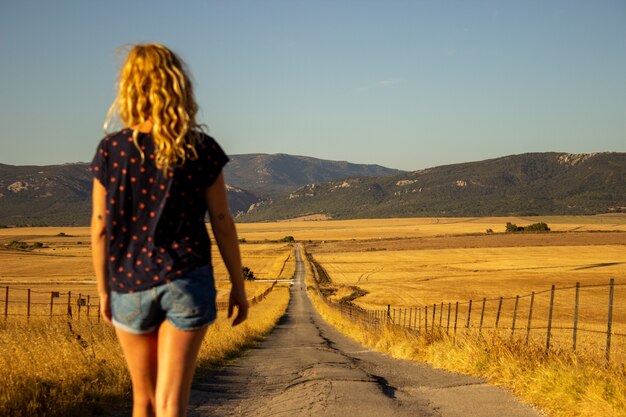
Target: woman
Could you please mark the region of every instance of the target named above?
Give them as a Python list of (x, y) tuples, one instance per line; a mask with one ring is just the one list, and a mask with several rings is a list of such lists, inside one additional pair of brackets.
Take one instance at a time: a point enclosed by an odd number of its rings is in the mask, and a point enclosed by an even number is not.
[(246, 320), (248, 307), (243, 281), (237, 234), (229, 211), (222, 169), (229, 159), (214, 140), (203, 133), (195, 118), (198, 109), (191, 84), (183, 63), (172, 51), (159, 44), (135, 45), (129, 52), (120, 74), (118, 95), (108, 113), (105, 129), (113, 113), (117, 112), (126, 128), (103, 138), (89, 169), (93, 172), (92, 254), (103, 318), (114, 326), (130, 372), (133, 389), (133, 416), (185, 416), (197, 355), (208, 325), (216, 318), (215, 289), (211, 264), (210, 241), (204, 220), (208, 208), (213, 233), (229, 273), (232, 286), (229, 301), (228, 317), (238, 310), (233, 326)]

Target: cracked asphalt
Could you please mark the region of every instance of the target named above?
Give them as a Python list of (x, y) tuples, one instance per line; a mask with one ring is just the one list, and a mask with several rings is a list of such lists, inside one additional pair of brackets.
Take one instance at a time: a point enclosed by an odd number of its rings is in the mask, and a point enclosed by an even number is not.
[(297, 260), (295, 281), (291, 289), (291, 299), (286, 313), (272, 332), (259, 346), (249, 351), (231, 365), (209, 375), (202, 381), (194, 384), (189, 409), (189, 416), (248, 416), (252, 417), (273, 416), (340, 416), (379, 417), (384, 416), (505, 417), (527, 417), (544, 416), (541, 412), (521, 402), (504, 389), (486, 384), (485, 380), (436, 369), (424, 364), (395, 359), (368, 349), (341, 334), (320, 317), (308, 298), (304, 282), (305, 270), (300, 251), (296, 250)]

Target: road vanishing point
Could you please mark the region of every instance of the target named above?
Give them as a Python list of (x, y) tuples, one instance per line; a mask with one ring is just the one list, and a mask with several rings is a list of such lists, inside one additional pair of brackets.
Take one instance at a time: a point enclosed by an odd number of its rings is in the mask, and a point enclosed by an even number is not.
[(223, 369), (213, 372), (194, 384), (189, 409), (189, 416), (235, 416), (258, 417), (282, 416), (375, 417), (433, 416), (454, 417), (538, 417), (544, 414), (519, 400), (503, 388), (488, 385), (484, 379), (462, 375), (434, 368), (425, 364), (393, 358), (366, 348), (339, 332), (320, 317), (308, 297), (304, 281), (306, 271), (299, 246), (296, 246), (296, 269), (289, 305), (285, 314), (263, 342)]

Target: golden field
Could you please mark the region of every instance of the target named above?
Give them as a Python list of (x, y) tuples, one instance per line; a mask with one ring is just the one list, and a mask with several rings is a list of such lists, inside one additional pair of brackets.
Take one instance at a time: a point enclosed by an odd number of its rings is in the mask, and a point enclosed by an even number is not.
[[(435, 304), (435, 323), (447, 327), (449, 310), (452, 328), (458, 302), (458, 329), (463, 332), (470, 315), (470, 329), (479, 327), (483, 298), (485, 298), (483, 329), (495, 328), (499, 299), (503, 297), (498, 328), (511, 330), (515, 308), (515, 297), (519, 295), (515, 332), (518, 337), (525, 337), (530, 307), (530, 293), (536, 292), (529, 338), (545, 342), (549, 309), (551, 284), (556, 286), (552, 327), (552, 344), (569, 348), (572, 344), (576, 281), (581, 283), (579, 298), (577, 349), (601, 354), (606, 344), (609, 290), (608, 285), (611, 278), (615, 278), (612, 332), (612, 357), (624, 361), (626, 353), (626, 217), (594, 217), (516, 218), (452, 219), (400, 219), (396, 237), (373, 237), (374, 226), (382, 220), (360, 220), (351, 222), (364, 225), (364, 230), (355, 230), (350, 236), (368, 232), (367, 238), (352, 240), (341, 234), (337, 240), (324, 239), (306, 244), (306, 249), (328, 274), (335, 292), (330, 298), (337, 301), (361, 289), (368, 293), (353, 300), (356, 305), (370, 310), (395, 309), (396, 320), (417, 325), (426, 320), (422, 312), (421, 321), (416, 321), (415, 310), (429, 305), (428, 322), (432, 325), (432, 311)], [(506, 222), (526, 225), (545, 220), (553, 231), (547, 233), (503, 233)], [(422, 232), (422, 236), (406, 237), (411, 227)], [(485, 233), (489, 227), (497, 233)], [(385, 235), (392, 232), (385, 226)]]
[[(54, 314), (64, 314), (61, 304), (66, 303), (67, 292), (71, 290), (73, 299), (80, 294), (83, 298), (89, 296), (91, 305), (97, 305), (97, 294), (91, 260), (89, 227), (37, 227), (35, 228), (16, 228), (0, 229), (0, 300), (4, 301), (5, 297), (4, 286), (10, 286), (9, 302), (9, 314), (26, 315), (27, 288), (31, 289), (32, 315), (49, 315), (51, 291), (61, 292), (61, 298), (54, 300), (55, 307)], [(258, 279), (290, 279), (295, 269), (291, 246), (285, 243), (260, 242), (240, 244), (243, 265), (250, 267)], [(227, 272), (214, 241), (211, 249), (219, 301), (227, 301), (230, 287)], [(31, 244), (41, 241), (46, 247), (30, 250), (11, 250), (3, 246), (14, 240), (22, 241)], [(261, 294), (272, 282), (253, 281), (245, 283), (249, 297)]]
[[(123, 356), (112, 327), (86, 320), (67, 322), (63, 320), (13, 318), (6, 321), (0, 321), (0, 376), (3, 381), (3, 387), (0, 391), (0, 416), (75, 416), (92, 415), (124, 408), (128, 414), (132, 398), (130, 380)], [(218, 319), (209, 327), (199, 355), (196, 373), (197, 378), (213, 368), (221, 366), (247, 348), (253, 346), (267, 334), (284, 313), (289, 300), (289, 288), (278, 284), (263, 301), (251, 307), (249, 318), (242, 324), (233, 328), (224, 311), (218, 312)]]

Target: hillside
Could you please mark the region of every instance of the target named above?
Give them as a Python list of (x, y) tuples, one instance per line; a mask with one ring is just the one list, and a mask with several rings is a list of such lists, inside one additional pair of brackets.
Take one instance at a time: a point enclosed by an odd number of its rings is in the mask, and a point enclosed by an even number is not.
[[(92, 175), (87, 171), (88, 163), (70, 163), (61, 165), (39, 166), (16, 166), (0, 164), (0, 225), (85, 225), (89, 224)], [(248, 154), (230, 156), (231, 160), (225, 170), (230, 209), (235, 216), (248, 210), (250, 206), (260, 201), (262, 195), (276, 195), (293, 191), (310, 182), (323, 182), (349, 176), (372, 175), (382, 175), (401, 172), (374, 165), (361, 165), (335, 161), (327, 161), (313, 158), (280, 154), (276, 155)]]
[(231, 160), (225, 169), (225, 176), (230, 183), (264, 197), (275, 197), (289, 193), (307, 184), (327, 182), (347, 177), (357, 177), (380, 176), (400, 173), (401, 171), (377, 165), (354, 164), (344, 161), (332, 161), (303, 156), (296, 156), (284, 154), (243, 154), (231, 156)]
[(593, 214), (626, 211), (626, 153), (567, 154), (563, 153), (527, 153), (482, 161), (443, 166), (389, 176), (373, 178), (352, 178), (319, 184), (309, 184), (283, 197), (259, 203), (245, 215), (240, 217), (239, 221), (260, 221), (291, 218), (314, 213), (324, 214), (332, 218), (414, 217), (429, 216), (488, 216), (568, 214), (572, 215)]

